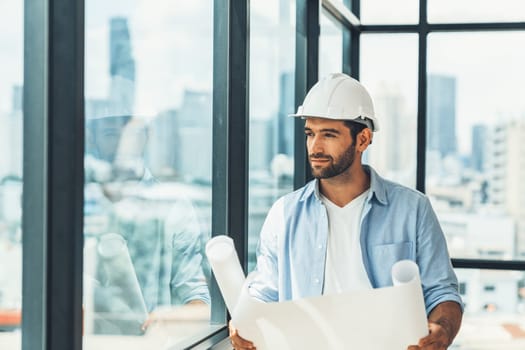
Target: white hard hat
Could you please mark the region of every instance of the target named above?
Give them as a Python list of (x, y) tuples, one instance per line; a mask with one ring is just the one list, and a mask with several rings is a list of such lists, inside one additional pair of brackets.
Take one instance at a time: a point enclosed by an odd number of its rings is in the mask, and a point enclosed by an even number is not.
[(373, 131), (379, 131), (379, 125), (374, 112), (373, 102), (368, 92), (361, 83), (345, 74), (339, 73), (333, 73), (322, 79), (313, 86), (308, 93), (305, 98), (302, 105), (298, 107), (297, 113), (289, 116), (306, 118), (309, 117), (315, 117), (339, 120), (351, 120), (366, 125)]

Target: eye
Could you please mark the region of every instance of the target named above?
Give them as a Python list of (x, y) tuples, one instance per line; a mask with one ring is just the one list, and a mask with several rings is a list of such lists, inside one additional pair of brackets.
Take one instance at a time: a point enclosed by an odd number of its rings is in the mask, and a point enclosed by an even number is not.
[(306, 131), (305, 134), (306, 137), (312, 137), (313, 135), (313, 133), (309, 131)]
[(336, 137), (336, 135), (331, 133), (326, 133), (325, 136), (327, 138), (332, 138)]

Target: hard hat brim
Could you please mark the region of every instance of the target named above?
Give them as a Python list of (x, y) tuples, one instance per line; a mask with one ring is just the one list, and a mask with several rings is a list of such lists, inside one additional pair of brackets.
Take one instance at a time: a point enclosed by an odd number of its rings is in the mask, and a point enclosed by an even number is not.
[(288, 117), (292, 117), (305, 119), (310, 118), (319, 118), (332, 120), (349, 121), (357, 123), (364, 125), (369, 128), (374, 132), (378, 131), (379, 129), (375, 124), (372, 118), (366, 118), (370, 121), (369, 123), (362, 119), (361, 120), (361, 116), (354, 117), (346, 116), (338, 116), (317, 114), (308, 114), (308, 115), (300, 113), (290, 114), (289, 113)]

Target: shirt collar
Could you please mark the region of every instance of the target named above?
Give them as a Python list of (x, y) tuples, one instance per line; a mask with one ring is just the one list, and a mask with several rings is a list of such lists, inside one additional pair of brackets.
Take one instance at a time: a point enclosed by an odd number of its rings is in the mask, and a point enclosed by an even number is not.
[(385, 180), (380, 176), (377, 173), (371, 166), (367, 165), (363, 165), (363, 169), (370, 175), (370, 187), (369, 198), (370, 200), (374, 194), (376, 198), (381, 204), (386, 205), (388, 204), (387, 195), (385, 184)]
[[(367, 165), (363, 165), (363, 169), (369, 174), (370, 178), (370, 187), (369, 191), (368, 200), (370, 200), (375, 194), (375, 197), (381, 204), (386, 205), (388, 204), (387, 195), (385, 185), (385, 180), (377, 174), (377, 173), (371, 166)], [(303, 201), (309, 197), (313, 195), (319, 202), (321, 199), (319, 189), (319, 179), (314, 179), (306, 185), (300, 198), (300, 201)]]

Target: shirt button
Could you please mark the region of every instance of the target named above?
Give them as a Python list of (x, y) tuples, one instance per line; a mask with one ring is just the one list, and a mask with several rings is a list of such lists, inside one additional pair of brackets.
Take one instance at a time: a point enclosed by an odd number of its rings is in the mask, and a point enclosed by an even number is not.
[(320, 280), (317, 278), (313, 281), (317, 284), (319, 284)]
[(318, 249), (322, 249), (323, 246), (320, 244), (318, 245)]

